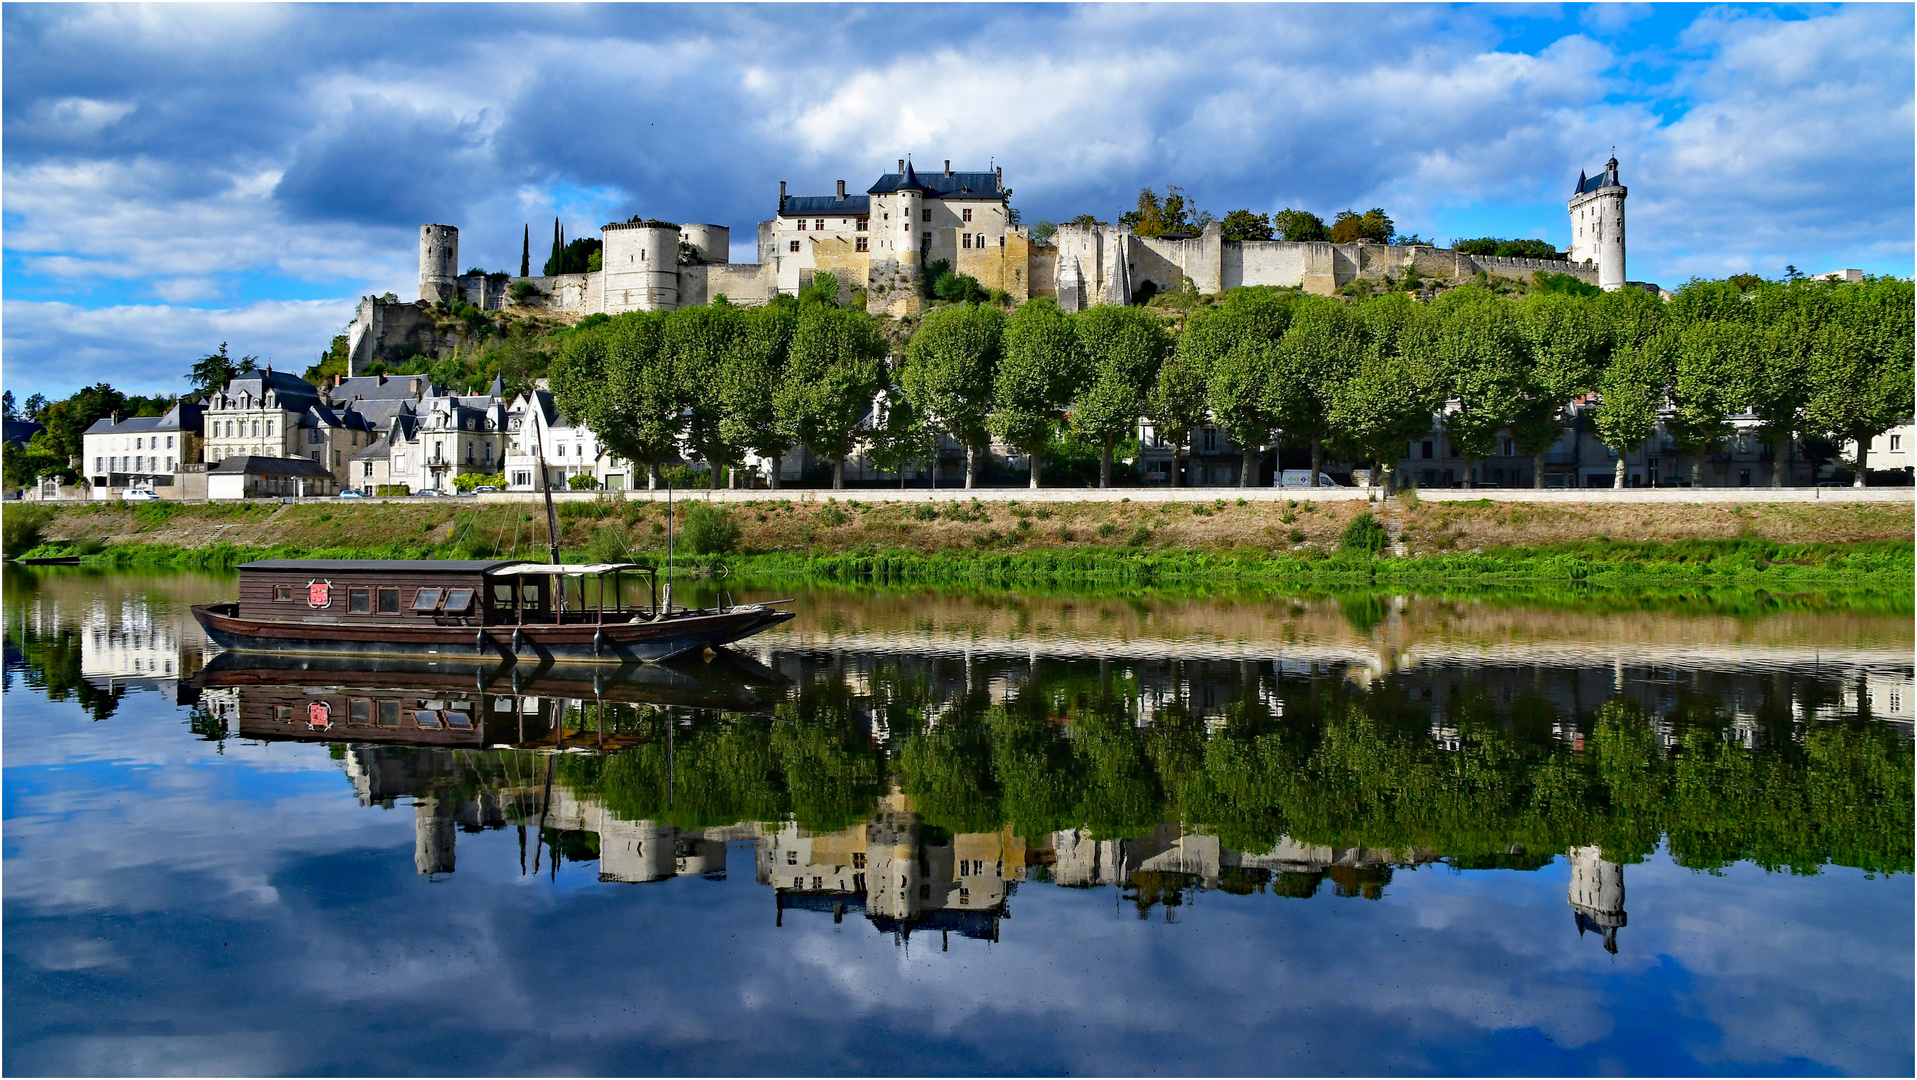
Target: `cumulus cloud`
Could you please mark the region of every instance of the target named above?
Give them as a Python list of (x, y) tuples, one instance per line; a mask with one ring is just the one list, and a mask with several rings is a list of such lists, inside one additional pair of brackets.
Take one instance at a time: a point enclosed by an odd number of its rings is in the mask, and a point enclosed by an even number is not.
[[(1632, 277), (1675, 281), (1689, 275), (1844, 264), (1911, 272), (1913, 18), (1908, 7), (1861, 5), (1788, 16), (1712, 7), (1686, 25), (1622, 4), (1539, 18), (1495, 8), (1117, 5), (944, 9), (502, 7), (478, 25), (452, 9), (384, 7), (11, 7), (3, 20), (8, 296), (107, 307), (132, 297), (205, 304), (413, 290), (418, 223), (459, 224), (463, 264), (515, 269), (524, 225), (543, 239), (554, 215), (574, 237), (631, 213), (728, 225), (748, 239), (784, 179), (798, 192), (827, 191), (842, 177), (858, 190), (903, 154), (929, 167), (1003, 165), (1026, 220), (1122, 212), (1143, 186), (1179, 183), (1208, 210), (1387, 206), (1403, 229), (1447, 237), (1454, 227), (1569, 241), (1563, 202), (1575, 177), (1617, 147), (1631, 191)], [(8, 336), (8, 360), (44, 364)]]

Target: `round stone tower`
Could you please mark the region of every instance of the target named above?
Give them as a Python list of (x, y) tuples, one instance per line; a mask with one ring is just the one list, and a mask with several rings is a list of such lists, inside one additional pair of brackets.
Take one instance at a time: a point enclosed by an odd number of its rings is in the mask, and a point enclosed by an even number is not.
[(1622, 288), (1626, 282), (1625, 205), (1628, 189), (1620, 183), (1618, 161), (1613, 155), (1598, 178), (1581, 174), (1577, 189), (1567, 205), (1573, 230), (1569, 259), (1576, 264), (1589, 264), (1596, 269), (1600, 287), (1610, 292)]
[(608, 224), (602, 228), (603, 246), (602, 252), (604, 309), (608, 314), (636, 310), (675, 310), (679, 304), (678, 260), (681, 231), (679, 226), (658, 220)]
[(693, 256), (697, 261), (707, 264), (725, 264), (729, 262), (729, 228), (720, 225), (688, 223), (681, 226), (681, 238), (692, 250)]
[(419, 277), (419, 298), (432, 303), (454, 300), (458, 295), (458, 228), (449, 225), (427, 224), (420, 228)]
[(908, 267), (921, 267), (922, 218), (928, 189), (919, 181), (912, 165), (908, 159), (899, 186), (896, 190), (897, 205), (901, 219), (896, 251), (900, 263)]

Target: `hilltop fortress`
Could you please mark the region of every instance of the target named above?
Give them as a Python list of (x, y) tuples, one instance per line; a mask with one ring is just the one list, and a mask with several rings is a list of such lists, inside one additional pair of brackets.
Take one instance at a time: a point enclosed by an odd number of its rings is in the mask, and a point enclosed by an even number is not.
[(702, 305), (723, 294), (731, 303), (755, 306), (781, 294), (794, 295), (820, 272), (839, 279), (842, 298), (861, 291), (872, 314), (902, 317), (917, 314), (925, 300), (925, 269), (939, 261), (1018, 302), (1046, 295), (1071, 312), (1102, 304), (1129, 304), (1142, 294), (1178, 291), (1188, 279), (1200, 294), (1250, 285), (1293, 287), (1328, 295), (1355, 280), (1417, 279), (1454, 284), (1481, 274), (1523, 281), (1540, 271), (1566, 274), (1609, 290), (1626, 286), (1624, 204), (1627, 194), (1613, 157), (1596, 177), (1582, 175), (1568, 204), (1573, 238), (1567, 261), (1473, 255), (1426, 245), (1224, 240), (1217, 222), (1195, 235), (1137, 236), (1126, 225), (1064, 225), (1043, 241), (1015, 219), (1001, 167), (985, 172), (920, 173), (904, 158), (861, 194), (849, 194), (842, 179), (832, 195), (789, 195), (780, 181), (776, 214), (757, 228), (757, 263), (730, 262), (730, 231), (726, 226), (636, 219), (602, 226), (601, 268), (593, 272), (516, 279), (506, 274), (458, 273), (458, 229), (441, 223), (420, 226), (419, 300), (413, 304), (365, 296), (349, 329), (349, 374), (358, 374), (374, 361), (442, 350), (431, 315), (435, 305), (459, 300), (478, 308), (571, 318)]

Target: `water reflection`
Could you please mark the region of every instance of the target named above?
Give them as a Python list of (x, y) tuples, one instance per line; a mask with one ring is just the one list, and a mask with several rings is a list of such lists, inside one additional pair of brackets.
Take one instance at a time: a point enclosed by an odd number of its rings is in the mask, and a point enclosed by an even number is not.
[[(1620, 628), (1594, 615), (1387, 597), (1357, 621), (1328, 598), (1158, 607), (1117, 602), (949, 600), (917, 612), (839, 597), (813, 607), (756, 651), (625, 669), (215, 656), (184, 611), (224, 581), (52, 578), (7, 592), (7, 677), (54, 701), (76, 699), (106, 741), (135, 723), (125, 695), (150, 690), (187, 723), (174, 740), (331, 760), (325, 784), (364, 816), (411, 810), (413, 848), (375, 847), (367, 857), (437, 890), (481, 884), (502, 873), (522, 886), (560, 887), (563, 867), (631, 899), (702, 881), (753, 889), (749, 916), (793, 943), (820, 929), (974, 955), (1059, 933), (1054, 897), (1105, 895), (1100, 911), (1174, 927), (1214, 902), (1358, 913), (1430, 894), (1436, 875), (1551, 879), (1553, 912), (1538, 935), (1603, 960), (1661, 957), (1685, 912), (1668, 903), (1632, 913), (1625, 898), (1668, 865), (1717, 873), (1754, 865), (1791, 882), (1838, 867), (1903, 876), (1913, 869), (1909, 620), (1797, 613), (1732, 624), (1676, 642), (1654, 620)], [(1910, 1040), (1890, 1032), (1891, 1060)]]

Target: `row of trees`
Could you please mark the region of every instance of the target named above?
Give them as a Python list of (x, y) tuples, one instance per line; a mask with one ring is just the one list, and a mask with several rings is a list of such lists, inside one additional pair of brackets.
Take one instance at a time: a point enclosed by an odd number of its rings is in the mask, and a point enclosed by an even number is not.
[[(769, 460), (800, 444), (834, 465), (834, 487), (843, 486), (843, 461), (863, 439), (878, 467), (893, 472), (929, 458), (943, 434), (966, 448), (966, 486), (976, 485), (984, 453), (995, 438), (1028, 458), (1031, 486), (1038, 486), (1047, 450), (1063, 434), (1100, 449), (1100, 486), (1111, 485), (1114, 450), (1146, 416), (1173, 451), (1175, 478), (1184, 471), (1194, 432), (1214, 423), (1244, 452), (1241, 484), (1252, 484), (1261, 455), (1280, 444), (1309, 448), (1314, 476), (1329, 456), (1385, 472), (1438, 421), (1459, 457), (1476, 467), (1505, 435), (1534, 462), (1534, 481), (1542, 486), (1543, 456), (1587, 402), (1595, 435), (1618, 454), (1617, 483), (1622, 487), (1625, 457), (1662, 429), (1696, 464), (1733, 433), (1732, 416), (1751, 413), (1783, 462), (1791, 439), (1810, 436), (1868, 441), (1912, 413), (1912, 290), (1909, 282), (1760, 284), (1692, 283), (1667, 304), (1639, 289), (1583, 294), (1541, 291), (1516, 299), (1480, 286), (1455, 289), (1426, 304), (1398, 291), (1353, 303), (1289, 290), (1245, 287), (1191, 311), (1177, 330), (1154, 309), (1101, 306), (1073, 315), (1040, 298), (1014, 310), (968, 302), (932, 310), (900, 348), (877, 319), (834, 303), (838, 284), (824, 278), (800, 298), (749, 310), (722, 303), (665, 314), (629, 313), (571, 334), (553, 365), (553, 385), (562, 409), (603, 435), (614, 454), (652, 466), (672, 458), (682, 436), (718, 472), (751, 451)], [(877, 401), (868, 430), (857, 426)]]

